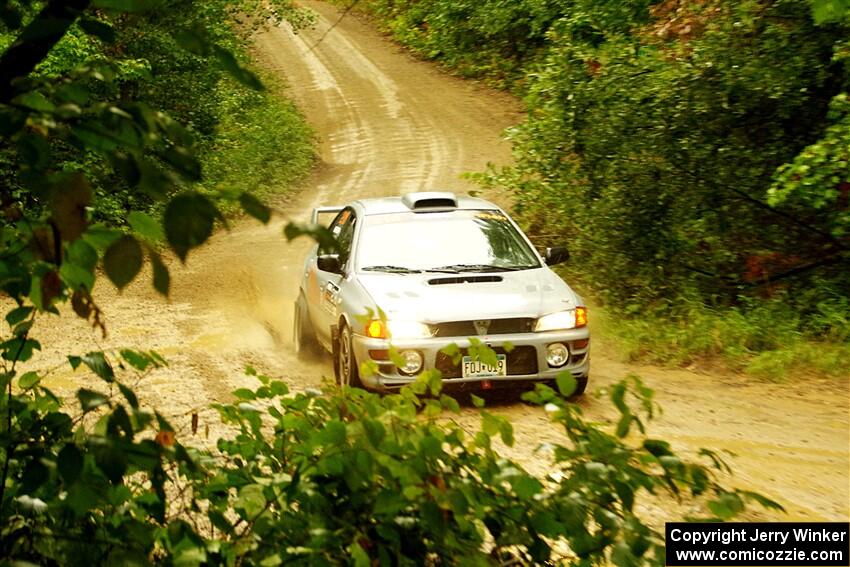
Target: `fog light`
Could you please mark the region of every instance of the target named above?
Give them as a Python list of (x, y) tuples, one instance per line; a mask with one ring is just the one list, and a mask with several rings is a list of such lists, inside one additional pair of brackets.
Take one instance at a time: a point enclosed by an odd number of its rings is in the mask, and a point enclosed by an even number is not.
[(560, 367), (567, 363), (569, 353), (568, 348), (563, 343), (554, 343), (547, 346), (547, 362), (550, 367)]
[(404, 350), (399, 353), (403, 363), (399, 368), (400, 372), (407, 375), (413, 375), (417, 373), (422, 369), (423, 363), (423, 356), (419, 351), (413, 350)]

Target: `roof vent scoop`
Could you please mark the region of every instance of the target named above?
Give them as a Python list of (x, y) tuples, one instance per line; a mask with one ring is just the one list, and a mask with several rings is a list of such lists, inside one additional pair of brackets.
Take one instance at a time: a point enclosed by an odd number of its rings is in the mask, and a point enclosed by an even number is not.
[(407, 207), (415, 212), (435, 212), (453, 210), (457, 208), (457, 198), (452, 192), (416, 192), (407, 194), (402, 197), (402, 201)]

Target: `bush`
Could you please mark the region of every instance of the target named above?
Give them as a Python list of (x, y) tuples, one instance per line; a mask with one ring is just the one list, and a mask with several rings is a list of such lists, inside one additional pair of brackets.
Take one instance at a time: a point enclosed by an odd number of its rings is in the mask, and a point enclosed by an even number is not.
[[(70, 411), (43, 385), (37, 372), (3, 374), (0, 414), (10, 416), (3, 423), (0, 462), (4, 462), (0, 487), (0, 555), (11, 560), (68, 564), (315, 564), (502, 564), (506, 561), (542, 563), (556, 557), (577, 564), (613, 563), (617, 565), (664, 564), (663, 536), (636, 513), (640, 502), (665, 494), (694, 500), (708, 519), (728, 520), (743, 510), (747, 500), (778, 508), (777, 504), (752, 492), (724, 489), (717, 481), (728, 469), (714, 452), (701, 450), (702, 464), (681, 459), (665, 441), (645, 437), (646, 422), (655, 412), (651, 391), (633, 376), (611, 388), (610, 398), (621, 414), (615, 433), (584, 419), (581, 410), (542, 384), (527, 399), (544, 406), (567, 442), (553, 448), (553, 468), (546, 479), (536, 478), (494, 450), (494, 437), (511, 446), (514, 432), (506, 420), (481, 409), (481, 429), (471, 434), (450, 418), (458, 402), (442, 394), (438, 375), (427, 375), (398, 394), (383, 397), (360, 390), (290, 393), (284, 383), (253, 372), (260, 386), (233, 392), (235, 401), (214, 406), (231, 432), (217, 440), (214, 450), (192, 447), (159, 412), (146, 409), (130, 388), (120, 366), (144, 375), (165, 363), (157, 353), (124, 350), (112, 355), (96, 352), (69, 357), (70, 366), (86, 368), (102, 380), (101, 386), (77, 391), (80, 411)], [(14, 366), (27, 360), (35, 344), (24, 329), (33, 315), (27, 308), (8, 313), (18, 338), (1, 345), (2, 355)], [(566, 375), (558, 381), (563, 395), (575, 388), (574, 380)]]

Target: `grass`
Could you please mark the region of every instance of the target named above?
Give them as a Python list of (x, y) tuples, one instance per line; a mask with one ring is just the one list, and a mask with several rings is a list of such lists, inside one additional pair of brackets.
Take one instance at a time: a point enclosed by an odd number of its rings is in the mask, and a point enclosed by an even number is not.
[(729, 369), (772, 380), (779, 381), (802, 375), (845, 378), (850, 376), (850, 325), (846, 299), (820, 303), (818, 312), (802, 317), (783, 300), (760, 301), (748, 307), (714, 309), (695, 303), (685, 303), (665, 311), (637, 316), (622, 314), (606, 309), (598, 310), (595, 317), (601, 332), (614, 338), (620, 350), (630, 360), (677, 366), (699, 363), (718, 364)]
[[(264, 202), (275, 196), (287, 193), (308, 173), (314, 162), (313, 133), (292, 101), (284, 97), (278, 80), (269, 76), (262, 76), (267, 89), (261, 92), (251, 91), (227, 81), (221, 82), (222, 98), (221, 120), (213, 143), (205, 149), (202, 161), (206, 179), (202, 189), (237, 194), (247, 190)], [(240, 209), (238, 203), (222, 204), (225, 213), (234, 213)]]

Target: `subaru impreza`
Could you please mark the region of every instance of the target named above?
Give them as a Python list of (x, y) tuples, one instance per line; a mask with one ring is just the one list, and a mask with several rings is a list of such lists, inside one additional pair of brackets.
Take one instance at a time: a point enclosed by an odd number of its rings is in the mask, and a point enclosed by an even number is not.
[[(589, 369), (588, 312), (581, 297), (549, 267), (569, 259), (566, 247), (551, 247), (541, 254), (505, 211), (486, 200), (444, 192), (419, 192), (397, 197), (362, 199), (340, 206), (321, 207), (313, 211), (314, 224), (323, 215), (334, 214), (329, 226), (335, 246), (315, 245), (306, 259), (294, 313), (294, 347), (299, 354), (323, 349), (332, 355), (337, 382), (387, 392), (413, 382), (425, 369), (440, 371), (444, 385), (486, 389), (554, 381), (560, 373), (570, 372), (577, 382), (575, 396), (586, 389)], [(495, 351), (495, 357), (478, 355), (483, 344)]]

